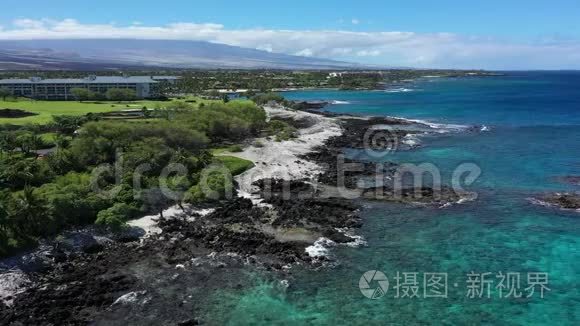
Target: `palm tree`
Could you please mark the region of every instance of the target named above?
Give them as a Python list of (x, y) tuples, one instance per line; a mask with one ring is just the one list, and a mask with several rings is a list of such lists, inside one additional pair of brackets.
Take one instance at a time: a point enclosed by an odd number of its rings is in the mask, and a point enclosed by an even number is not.
[(23, 190), (15, 196), (11, 212), (14, 219), (14, 223), (18, 230), (25, 235), (40, 235), (42, 232), (41, 226), (43, 217), (46, 216), (47, 209), (46, 205), (42, 199), (34, 193), (34, 188), (27, 186)]
[(4, 196), (0, 197), (0, 237), (1, 239), (3, 233), (6, 233), (10, 221), (8, 212), (5, 206), (6, 206), (4, 198), (1, 198)]
[(28, 154), (41, 148), (44, 144), (42, 138), (37, 133), (27, 132), (17, 137), (17, 141), (21, 150), (23, 154)]
[(0, 182), (11, 187), (19, 188), (24, 185), (29, 183), (34, 177), (35, 169), (34, 163), (34, 159), (28, 158), (24, 159), (20, 157), (16, 156), (12, 157), (5, 161), (0, 170)]
[(14, 151), (18, 146), (17, 145), (16, 138), (13, 133), (9, 132), (2, 132), (4, 133), (0, 133), (0, 153), (10, 153)]

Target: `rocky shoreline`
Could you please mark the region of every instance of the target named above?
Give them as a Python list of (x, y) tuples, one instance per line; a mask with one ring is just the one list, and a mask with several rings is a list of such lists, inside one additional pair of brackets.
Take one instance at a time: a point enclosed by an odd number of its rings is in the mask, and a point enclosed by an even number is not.
[[(0, 323), (8, 325), (30, 324), (45, 325), (98, 323), (114, 317), (136, 324), (146, 320), (140, 307), (126, 313), (125, 303), (161, 301), (178, 296), (185, 304), (167, 309), (167, 325), (192, 325), (202, 322), (196, 314), (198, 307), (195, 301), (182, 297), (206, 290), (219, 288), (217, 276), (249, 267), (282, 276), (287, 275), (293, 265), (323, 266), (330, 258), (313, 249), (321, 243), (349, 244), (356, 240), (344, 230), (354, 230), (364, 223), (357, 214), (360, 207), (356, 200), (347, 200), (337, 186), (342, 179), (337, 162), (345, 148), (365, 148), (364, 135), (384, 132), (374, 126), (389, 126), (389, 132), (372, 144), (375, 150), (407, 149), (414, 147), (403, 142), (410, 135), (425, 133), (430, 127), (414, 122), (392, 118), (361, 118), (318, 113), (318, 115), (296, 112), (281, 112), (306, 132), (293, 144), (303, 146), (303, 152), (281, 154), (276, 144), (265, 148), (283, 160), (298, 157), (285, 167), (293, 170), (284, 178), (277, 178), (268, 167), (281, 162), (263, 160), (251, 174), (259, 179), (240, 182), (244, 196), (222, 201), (214, 211), (204, 215), (191, 210), (170, 218), (160, 220), (157, 226), (161, 232), (140, 240), (135, 235), (114, 240), (103, 236), (91, 246), (77, 252), (67, 251), (54, 245), (46, 250), (40, 259), (43, 267), (25, 272), (30, 285), (20, 293), (5, 298), (0, 304)], [(458, 200), (462, 197), (447, 187), (438, 192), (429, 187), (404, 189), (401, 196), (396, 196), (388, 183), (361, 187), (361, 178), (376, 176), (376, 166), (369, 162), (343, 159), (346, 163), (358, 165), (360, 169), (344, 174), (344, 190), (357, 192), (362, 200), (397, 201), (441, 206)], [(172, 286), (189, 283), (198, 288), (170, 295), (158, 289), (160, 283)], [(388, 162), (381, 165), (386, 180), (392, 177), (398, 165)], [(335, 126), (331, 123), (338, 124), (343, 132), (319, 134)], [(255, 148), (241, 154), (255, 158), (259, 149)], [(315, 146), (299, 145), (310, 140)], [(376, 197), (376, 189), (381, 189), (382, 197)], [(243, 286), (233, 280), (231, 286)], [(330, 124), (319, 128), (321, 122)]]
[(559, 193), (557, 192), (536, 197), (529, 200), (532, 202), (543, 206), (556, 207), (565, 210), (575, 210), (580, 212), (580, 193), (576, 192), (571, 192)]

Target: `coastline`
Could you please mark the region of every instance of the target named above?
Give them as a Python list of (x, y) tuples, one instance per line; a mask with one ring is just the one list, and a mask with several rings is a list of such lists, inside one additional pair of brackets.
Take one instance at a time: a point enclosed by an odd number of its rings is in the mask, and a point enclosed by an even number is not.
[(322, 168), (316, 164), (300, 157), (323, 145), (328, 139), (343, 134), (340, 125), (331, 118), (304, 111), (292, 111), (279, 106), (264, 106), (269, 118), (279, 118), (309, 124), (310, 126), (298, 130), (298, 134), (296, 138), (280, 142), (270, 139), (260, 138), (256, 140), (261, 142), (261, 146), (250, 145), (239, 153), (230, 153), (229, 155), (252, 161), (255, 167), (236, 177), (241, 195), (245, 197), (257, 199), (252, 195), (257, 189), (252, 183), (258, 180), (271, 178), (289, 180), (314, 179), (316, 175), (322, 173)]
[[(127, 244), (116, 242), (104, 244), (103, 251), (96, 254), (82, 254), (56, 264), (47, 272), (41, 272), (41, 277), (23, 294), (10, 296), (16, 314), (5, 318), (27, 318), (30, 306), (44, 307), (41, 303), (70, 295), (68, 285), (60, 289), (72, 280), (84, 285), (81, 295), (94, 294), (100, 286), (85, 269), (97, 264), (101, 264), (97, 270), (112, 275), (126, 275), (119, 279), (113, 278), (106, 280), (108, 296), (98, 303), (107, 307), (137, 291), (156, 291), (143, 280), (121, 270), (126, 264), (141, 264), (159, 260), (164, 269), (197, 274), (199, 264), (209, 264), (209, 269), (222, 268), (229, 269), (249, 265), (282, 277), (290, 273), (293, 265), (310, 265), (313, 269), (333, 263), (329, 248), (337, 245), (356, 246), (365, 244), (364, 239), (352, 231), (362, 225), (358, 212), (360, 207), (356, 200), (346, 199), (334, 187), (337, 183), (336, 159), (345, 147), (362, 148), (362, 136), (377, 125), (396, 126), (394, 135), (401, 138), (414, 134), (421, 134), (413, 128), (432, 128), (427, 125), (398, 118), (354, 117), (323, 112), (299, 111), (270, 106), (266, 108), (270, 118), (280, 118), (300, 124), (298, 138), (276, 143), (273, 139), (261, 139), (262, 146), (251, 145), (242, 152), (233, 155), (254, 161), (256, 167), (237, 177), (241, 197), (221, 203), (215, 211), (204, 214), (192, 211), (183, 218), (173, 217), (158, 222), (151, 216), (130, 223), (150, 232), (139, 243), (132, 241)], [(347, 188), (356, 188), (358, 177), (373, 175), (369, 162), (347, 161), (363, 165), (363, 172), (346, 175)], [(444, 206), (441, 202), (428, 197), (421, 204)], [(444, 201), (457, 202), (458, 198), (449, 192)], [(71, 309), (66, 304), (56, 309), (59, 313)], [(53, 285), (48, 291), (37, 288), (41, 284)], [(178, 216), (184, 216), (181, 210), (170, 208)], [(393, 201), (387, 194), (386, 198), (374, 198), (383, 201)], [(385, 185), (376, 185), (376, 189), (386, 190)], [(71, 276), (64, 266), (76, 272)], [(411, 197), (402, 202), (412, 203)], [(103, 257), (107, 257), (106, 264), (102, 265)], [(286, 184), (291, 191), (286, 193)], [(373, 198), (363, 196), (363, 200)], [(306, 198), (300, 196), (307, 192)]]

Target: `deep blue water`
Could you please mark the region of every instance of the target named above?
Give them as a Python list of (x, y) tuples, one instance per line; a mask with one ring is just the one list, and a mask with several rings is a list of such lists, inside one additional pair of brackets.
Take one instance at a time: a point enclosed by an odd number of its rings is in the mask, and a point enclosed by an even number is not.
[[(580, 325), (580, 213), (533, 205), (528, 198), (542, 192), (580, 190), (577, 186), (560, 183), (557, 177), (580, 174), (580, 72), (519, 72), (497, 77), (449, 79), (424, 79), (389, 91), (305, 91), (284, 93), (289, 99), (343, 101), (349, 104), (330, 105), (329, 111), (361, 115), (384, 115), (426, 120), (437, 123), (487, 126), (490, 131), (474, 133), (457, 132), (422, 138), (423, 147), (410, 151), (398, 151), (380, 159), (405, 163), (432, 163), (442, 171), (444, 181), (459, 164), (469, 162), (481, 167), (482, 174), (469, 190), (479, 193), (476, 201), (445, 208), (412, 207), (403, 205), (369, 203), (362, 213), (365, 224), (359, 232), (369, 242), (365, 248), (336, 247), (331, 251), (341, 265), (315, 271), (297, 268), (287, 290), (277, 284), (257, 279), (255, 287), (238, 292), (217, 294), (219, 305), (210, 309), (212, 316), (221, 316), (220, 322), (235, 324), (403, 324)], [(368, 270), (381, 270), (389, 279), (391, 287), (385, 296), (376, 300), (365, 299), (358, 288), (360, 276)], [(448, 298), (423, 298), (423, 276), (425, 272), (448, 273)], [(397, 272), (418, 272), (420, 298), (395, 298), (394, 277)], [(468, 298), (467, 276), (470, 272), (491, 274), (492, 285), (491, 298)], [(499, 298), (497, 272), (520, 274), (522, 298)], [(528, 273), (547, 273), (549, 289), (542, 300), (538, 294), (525, 299)], [(371, 160), (363, 151), (350, 151), (350, 155)]]

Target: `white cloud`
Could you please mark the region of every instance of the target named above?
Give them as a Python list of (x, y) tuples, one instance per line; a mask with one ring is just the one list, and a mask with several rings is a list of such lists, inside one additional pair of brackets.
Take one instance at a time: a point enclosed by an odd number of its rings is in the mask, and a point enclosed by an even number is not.
[(13, 21), (13, 25), (18, 28), (25, 29), (41, 29), (45, 27), (46, 20), (37, 20), (27, 19), (21, 18), (23, 19), (17, 19)]
[(354, 18), (351, 20), (351, 23), (354, 25), (358, 25), (360, 22), (358, 19)]
[(313, 52), (311, 49), (304, 49), (295, 53), (295, 55), (302, 56), (310, 57), (313, 56), (314, 53)]
[(74, 19), (56, 20), (47, 19), (35, 20), (22, 18), (15, 20), (11, 26), (0, 30), (0, 40), (38, 39), (106, 38), (166, 39), (177, 40), (200, 40), (259, 49), (273, 52), (356, 61), (393, 66), (478, 68), (501, 69), (541, 69), (580, 68), (580, 40), (542, 40), (535, 43), (510, 42), (502, 41), (487, 37), (478, 37), (445, 33), (418, 33), (399, 31), (369, 32), (358, 32), (342, 30), (310, 30), (252, 29), (227, 29), (224, 25), (212, 23), (202, 23), (180, 22), (159, 26), (151, 26), (140, 24), (133, 24), (122, 26), (112, 23), (104, 24), (83, 24)]
[(263, 45), (257, 46), (256, 49), (268, 52), (273, 52), (273, 48), (271, 44), (265, 44)]
[(378, 50), (361, 50), (356, 53), (357, 56), (362, 57), (374, 56), (375, 57), (380, 55), (382, 53)]

